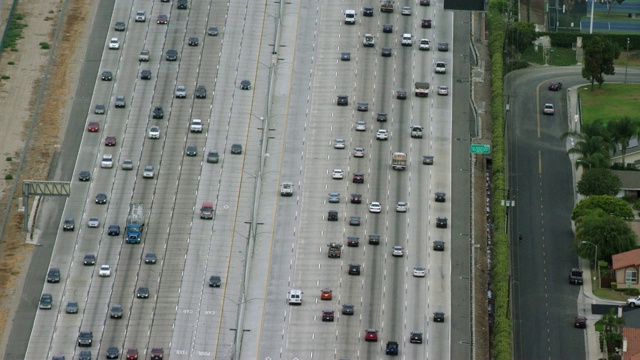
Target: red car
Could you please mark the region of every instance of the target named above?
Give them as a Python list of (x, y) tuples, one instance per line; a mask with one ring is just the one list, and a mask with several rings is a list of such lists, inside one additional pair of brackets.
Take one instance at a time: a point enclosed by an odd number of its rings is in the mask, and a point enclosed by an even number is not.
[(405, 100), (407, 97), (407, 92), (403, 90), (397, 90), (396, 94), (396, 98), (399, 99)]
[(421, 26), (423, 28), (431, 28), (432, 26), (432, 20), (430, 19), (422, 19)]
[(138, 354), (139, 356), (138, 349), (136, 348), (131, 348), (127, 350), (126, 357), (127, 360), (138, 360)]
[(326, 288), (321, 290), (321, 300), (331, 300), (332, 298), (332, 290), (328, 288)]
[(353, 176), (353, 183), (364, 183), (364, 174), (360, 173), (355, 173)]
[(370, 342), (377, 342), (378, 338), (377, 334), (377, 330), (373, 329), (367, 329), (365, 333), (365, 341)]
[(105, 139), (105, 146), (115, 146), (116, 144), (116, 137), (114, 136), (107, 136)]
[(87, 131), (90, 132), (98, 132), (99, 130), (99, 122), (95, 121), (90, 121), (87, 126)]
[(163, 348), (153, 348), (151, 351), (151, 360), (161, 360), (163, 359), (163, 355), (164, 353)]
[(560, 82), (551, 82), (548, 86), (548, 90), (551, 91), (559, 91), (562, 87), (562, 83)]
[(576, 316), (574, 322), (574, 326), (577, 328), (586, 328), (587, 326), (587, 318), (584, 316)]
[(350, 236), (348, 237), (347, 238), (347, 246), (352, 247), (358, 247), (359, 245), (359, 239), (358, 237)]
[(158, 15), (157, 20), (157, 24), (167, 24), (168, 22), (168, 16), (166, 15)]
[(420, 0), (420, 3), (418, 3), (422, 6), (430, 6), (430, 0)]

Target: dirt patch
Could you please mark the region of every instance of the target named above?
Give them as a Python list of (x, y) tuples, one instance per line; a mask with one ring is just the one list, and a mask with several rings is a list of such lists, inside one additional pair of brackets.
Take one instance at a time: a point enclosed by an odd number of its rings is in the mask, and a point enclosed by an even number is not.
[(520, 6), (519, 8), (521, 21), (526, 22), (531, 22), (537, 25), (545, 26), (545, 11), (544, 0), (520, 0)]

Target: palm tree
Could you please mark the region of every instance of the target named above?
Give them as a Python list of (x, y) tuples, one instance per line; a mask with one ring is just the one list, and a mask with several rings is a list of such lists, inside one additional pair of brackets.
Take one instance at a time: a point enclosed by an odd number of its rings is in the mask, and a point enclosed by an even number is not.
[(617, 149), (616, 144), (620, 145), (622, 157), (622, 166), (625, 167), (625, 158), (627, 149), (628, 149), (630, 140), (638, 134), (639, 125), (637, 121), (626, 116), (617, 120), (611, 121), (608, 126), (614, 146), (614, 155)]
[(576, 142), (572, 148), (568, 150), (568, 154), (576, 154), (580, 155), (576, 161), (576, 169), (581, 165), (584, 169), (586, 164), (589, 168), (610, 167), (610, 151), (611, 143), (607, 141), (601, 136), (585, 136), (582, 133), (582, 138)]

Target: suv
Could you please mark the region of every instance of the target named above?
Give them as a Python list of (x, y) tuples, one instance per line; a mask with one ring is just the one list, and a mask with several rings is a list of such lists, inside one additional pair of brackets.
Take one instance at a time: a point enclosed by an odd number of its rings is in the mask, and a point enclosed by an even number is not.
[(163, 107), (157, 106), (155, 107), (154, 107), (152, 115), (153, 119), (163, 119), (164, 115)]
[(135, 19), (135, 22), (145, 22), (146, 20), (146, 15), (144, 11), (137, 11)]
[(206, 201), (205, 203), (204, 201), (200, 210), (200, 219), (213, 219), (214, 210), (213, 205), (213, 203), (211, 202)]
[(177, 9), (187, 9), (188, 7), (188, 5), (187, 0), (178, 0)]
[(93, 333), (90, 331), (80, 331), (77, 339), (78, 345), (79, 346), (85, 346), (90, 347), (92, 344), (93, 337)]
[(340, 106), (347, 106), (348, 104), (348, 96), (346, 95), (338, 95), (337, 98), (337, 105)]
[(444, 62), (438, 61), (440, 62), (436, 62), (435, 69), (435, 73), (438, 74), (445, 74), (446, 72), (446, 65)]
[(52, 268), (48, 271), (47, 278), (47, 282), (50, 283), (59, 283), (61, 275), (60, 274), (60, 270), (57, 268)]
[(75, 227), (75, 222), (73, 218), (68, 218), (64, 220), (63, 227), (63, 231), (74, 231)]

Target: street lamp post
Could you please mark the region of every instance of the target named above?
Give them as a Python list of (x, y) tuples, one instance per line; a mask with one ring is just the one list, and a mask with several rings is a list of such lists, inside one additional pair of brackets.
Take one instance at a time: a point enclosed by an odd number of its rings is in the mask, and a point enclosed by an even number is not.
[(595, 246), (595, 258), (594, 256), (595, 264), (594, 262), (596, 274), (596, 279), (598, 284), (598, 288), (600, 288), (600, 275), (598, 267), (598, 256), (597, 258), (598, 251), (598, 247), (595, 243), (587, 241), (581, 241), (581, 244), (590, 244), (594, 246)]
[(625, 73), (624, 83), (626, 84), (627, 82), (628, 64), (629, 60), (629, 50), (630, 40), (631, 39), (627, 38), (626, 56)]

